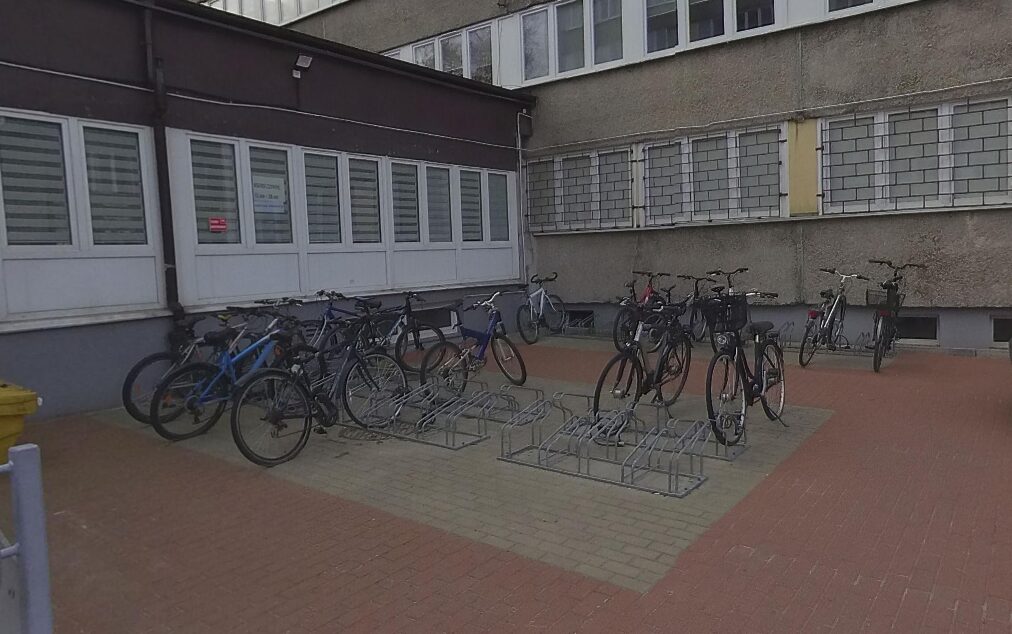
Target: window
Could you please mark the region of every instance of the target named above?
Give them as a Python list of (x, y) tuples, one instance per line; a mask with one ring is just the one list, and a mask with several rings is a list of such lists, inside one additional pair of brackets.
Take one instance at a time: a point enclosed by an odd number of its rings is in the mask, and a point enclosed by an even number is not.
[(413, 50), (414, 63), (425, 67), (434, 69), (436, 68), (435, 49), (435, 45), (432, 41), (424, 44), (416, 45)]
[(719, 36), (724, 34), (724, 11), (723, 0), (689, 0), (689, 16), (690, 42)]
[(739, 32), (767, 26), (774, 24), (775, 19), (774, 0), (736, 0), (737, 28)]
[(417, 166), (408, 164), (391, 163), (391, 174), (394, 223), (394, 242), (420, 242), (419, 207), (418, 175)]
[(468, 31), (469, 74), (470, 78), (489, 84), (493, 83), (492, 31), (490, 26)]
[(524, 79), (530, 80), (546, 76), (549, 72), (549, 45), (548, 12), (544, 10), (524, 15), (522, 19), (524, 66)]
[(557, 223), (559, 219), (555, 195), (555, 169), (553, 160), (529, 162), (526, 167), (526, 180), (528, 199), (529, 224), (532, 231), (548, 231), (561, 229)]
[(132, 132), (85, 126), (83, 131), (89, 204), (94, 245), (107, 245), (146, 244), (145, 208), (143, 191), (139, 134)]
[(583, 0), (574, 0), (574, 1), (556, 6), (557, 34), (558, 66), (558, 72), (564, 72), (584, 67), (585, 62)]
[(871, 4), (873, 0), (829, 0), (829, 11), (835, 11), (863, 5)]
[(692, 153), (692, 188), (694, 213), (721, 217), (725, 217), (729, 214), (730, 204), (727, 140), (726, 136), (693, 140), (691, 145)]
[(191, 155), (193, 186), (196, 215), (198, 244), (237, 244), (241, 242), (238, 194), (236, 175), (235, 148), (232, 144), (191, 140)]
[(677, 0), (646, 0), (647, 32), (647, 53), (669, 49), (677, 46), (679, 42), (677, 4)]
[(371, 160), (349, 159), (349, 187), (351, 203), (352, 237), (354, 243), (380, 243), (382, 239), (380, 216), (378, 163)]
[(937, 340), (938, 318), (934, 317), (901, 316), (897, 318), (897, 331), (899, 339), (932, 341)]
[(489, 224), (491, 241), (510, 241), (510, 236), (508, 194), (508, 185), (507, 176), (500, 174), (489, 174), (488, 178), (489, 198)]
[(604, 227), (626, 226), (630, 223), (631, 199), (631, 188), (630, 155), (629, 151), (621, 151), (598, 154), (598, 169), (600, 224)]
[(65, 164), (63, 130), (61, 124), (4, 116), (0, 116), (0, 185), (3, 195), (3, 209), (6, 220), (7, 241), (8, 245), (66, 245), (72, 242)]
[(622, 0), (593, 0), (594, 40), (594, 63), (598, 64), (621, 59), (623, 55), (622, 16)]
[(593, 212), (592, 205), (593, 201), (592, 188), (593, 183), (592, 160), (590, 156), (567, 157), (561, 161), (562, 173), (562, 219), (564, 223), (570, 224), (581, 223), (593, 220)]
[(255, 239), (258, 244), (288, 244), (292, 243), (291, 208), (289, 189), (288, 156), (287, 151), (255, 147), (250, 147), (250, 163)]
[(895, 202), (924, 204), (927, 198), (937, 200), (939, 193), (939, 144), (938, 109), (889, 115), (889, 127), (889, 186), (890, 198)]
[(451, 214), (450, 170), (442, 168), (428, 167), (426, 171), (427, 207), (430, 242), (453, 242)]
[(646, 196), (648, 220), (652, 224), (664, 224), (687, 219), (686, 213), (684, 180), (682, 166), (682, 143), (673, 143), (668, 145), (649, 147), (646, 153)]
[(459, 76), (463, 76), (463, 59), (462, 36), (460, 33), (440, 39), (441, 64), (441, 70), (448, 73)]
[(309, 239), (310, 243), (342, 243), (341, 230), (339, 174), (337, 157), (306, 153), (305, 158), (305, 170)]
[(482, 217), (482, 195), (481, 172), (460, 170), (460, 191), (462, 236), (464, 241), (480, 241), (484, 240)]
[(1007, 102), (1003, 100), (972, 104), (960, 104), (953, 107), (952, 122), (952, 159), (953, 193), (960, 204), (985, 204), (995, 197), (1006, 198), (1009, 192), (1009, 112)]
[(846, 211), (848, 206), (858, 205), (865, 206), (876, 198), (876, 158), (875, 121), (873, 117), (860, 117), (849, 120), (833, 121), (827, 125), (827, 141), (824, 145), (824, 161), (827, 167), (828, 178), (824, 185), (824, 201), (829, 204), (842, 206), (842, 210)]
[(780, 134), (777, 129), (759, 132), (740, 134), (738, 138), (737, 158), (738, 174), (739, 207), (742, 215), (763, 217), (780, 215)]
[(993, 328), (993, 337), (992, 341), (995, 343), (1004, 343), (1012, 340), (1012, 318), (1007, 317), (1003, 318), (995, 317), (992, 322)]

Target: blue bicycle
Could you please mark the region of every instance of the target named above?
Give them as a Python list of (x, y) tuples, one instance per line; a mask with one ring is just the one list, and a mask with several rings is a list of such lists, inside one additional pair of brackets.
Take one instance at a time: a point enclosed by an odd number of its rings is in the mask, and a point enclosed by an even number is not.
[(457, 316), (457, 329), (465, 344), (463, 349), (455, 343), (447, 341), (433, 347), (424, 357), (420, 372), (420, 383), (431, 383), (446, 390), (451, 396), (464, 394), (470, 376), (480, 371), (487, 362), (486, 352), (491, 348), (492, 356), (500, 370), (509, 382), (516, 385), (523, 385), (527, 377), (527, 370), (520, 352), (506, 334), (500, 311), (494, 304), (500, 293), (496, 292), (488, 299), (463, 309), (463, 313), (482, 308), (488, 311), (488, 323), (484, 332), (467, 328), (461, 324), (460, 314), (463, 301), (457, 303), (450, 308)]

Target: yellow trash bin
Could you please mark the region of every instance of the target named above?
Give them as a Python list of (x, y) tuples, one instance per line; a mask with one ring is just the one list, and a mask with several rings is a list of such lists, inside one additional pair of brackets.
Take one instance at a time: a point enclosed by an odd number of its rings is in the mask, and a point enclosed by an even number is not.
[(37, 411), (38, 403), (37, 393), (18, 386), (0, 382), (0, 464), (7, 462), (7, 452), (15, 443), (24, 430), (24, 417)]

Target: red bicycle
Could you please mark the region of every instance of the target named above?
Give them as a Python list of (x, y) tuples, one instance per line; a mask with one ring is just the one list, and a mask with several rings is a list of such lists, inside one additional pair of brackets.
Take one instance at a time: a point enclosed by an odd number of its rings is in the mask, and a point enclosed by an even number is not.
[(655, 286), (655, 281), (672, 274), (647, 271), (633, 271), (633, 274), (647, 278), (647, 282), (642, 294), (638, 296), (636, 290), (636, 280), (634, 279), (625, 285), (629, 292), (627, 296), (620, 298), (620, 308), (613, 324), (613, 341), (617, 350), (621, 352), (634, 340), (638, 326), (643, 317), (644, 331), (647, 335), (646, 340), (640, 344), (649, 352), (655, 352), (661, 344), (663, 329), (663, 316), (653, 310), (670, 302), (670, 294), (673, 287), (659, 290)]

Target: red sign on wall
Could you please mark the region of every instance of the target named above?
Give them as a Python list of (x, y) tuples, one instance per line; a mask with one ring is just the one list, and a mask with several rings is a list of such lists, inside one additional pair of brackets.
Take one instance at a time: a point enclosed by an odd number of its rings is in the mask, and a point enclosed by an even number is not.
[(208, 228), (211, 233), (223, 233), (227, 231), (227, 220), (223, 217), (210, 217), (208, 220)]

